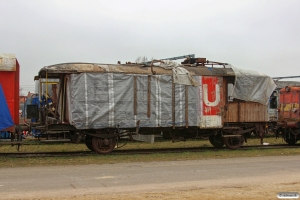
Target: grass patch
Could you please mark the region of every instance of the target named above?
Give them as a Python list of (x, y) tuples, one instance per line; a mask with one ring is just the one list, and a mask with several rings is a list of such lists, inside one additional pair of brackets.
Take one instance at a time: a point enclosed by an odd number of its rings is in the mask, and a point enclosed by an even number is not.
[(66, 165), (74, 165), (97, 164), (113, 164), (120, 163), (141, 162), (164, 161), (174, 161), (195, 160), (221, 158), (249, 157), (269, 156), (288, 155), (286, 156), (295, 155), (300, 155), (300, 149), (268, 149), (258, 150), (254, 149), (250, 150), (228, 150), (226, 149), (218, 151), (212, 151), (210, 150), (202, 152), (194, 152), (172, 153), (151, 154), (141, 155), (96, 155), (69, 157), (56, 157), (34, 158), (22, 158), (0, 157), (0, 167), (22, 167), (43, 166)]
[[(2, 156), (0, 158), (0, 167), (21, 167), (44, 166), (67, 165), (101, 164), (112, 164), (119, 163), (140, 162), (163, 161), (194, 160), (208, 159), (221, 158), (248, 157), (266, 156), (291, 155), (300, 155), (300, 148), (290, 148), (286, 149), (261, 149), (239, 150), (234, 150), (224, 149), (216, 151), (212, 149), (201, 152), (166, 153), (139, 155), (97, 155), (79, 156), (69, 157), (71, 156), (61, 157), (27, 158), (14, 158)], [(122, 148), (120, 149), (143, 149), (168, 148), (200, 147), (212, 145), (206, 140), (189, 140), (184, 142), (179, 142), (173, 143), (169, 141), (159, 141), (152, 144), (137, 142), (131, 142)], [(22, 152), (59, 152), (82, 151), (88, 151), (87, 147), (83, 144), (51, 144), (29, 145), (23, 145), (21, 151)], [(281, 138), (277, 139), (272, 137), (268, 138), (263, 141), (272, 144), (277, 144), (284, 143)], [(17, 152), (16, 148), (9, 146), (0, 146), (0, 152)], [(259, 139), (250, 139), (246, 145), (255, 145), (260, 143)]]
[[(127, 144), (119, 149), (125, 150), (138, 149), (147, 149), (170, 148), (176, 148), (199, 147), (213, 147), (208, 140), (198, 139), (188, 139), (190, 140), (176, 142), (172, 143), (172, 141), (168, 140), (158, 140), (153, 144), (143, 142), (133, 141), (129, 141), (126, 143), (126, 141), (122, 141), (119, 145)], [(22, 145), (19, 152), (61, 152), (84, 151), (89, 151), (85, 144), (59, 143), (61, 144), (54, 143), (50, 144), (40, 143), (36, 141), (30, 141), (26, 141), (28, 145)], [(286, 144), (281, 138), (269, 137), (264, 138), (264, 142), (271, 144)], [(17, 152), (17, 147), (12, 147), (9, 145), (0, 146), (0, 153), (8, 153)], [(250, 138), (243, 146), (252, 145), (260, 145), (260, 140), (257, 138)]]

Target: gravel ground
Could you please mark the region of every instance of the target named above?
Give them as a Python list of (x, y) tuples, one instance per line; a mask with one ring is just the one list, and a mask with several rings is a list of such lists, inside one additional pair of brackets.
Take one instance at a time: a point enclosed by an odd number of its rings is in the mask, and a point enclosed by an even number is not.
[(272, 199), (278, 199), (277, 197), (278, 191), (295, 191), (297, 187), (300, 194), (300, 182), (292, 182), (294, 183), (274, 184), (268, 184), (247, 186), (227, 187), (226, 186), (218, 188), (194, 189), (178, 191), (170, 191), (147, 193), (133, 193), (127, 194), (125, 193), (109, 195), (88, 195), (80, 197), (72, 197), (72, 199), (81, 200), (108, 199), (115, 200), (138, 200), (145, 199), (149, 200), (160, 199), (164, 200), (168, 199), (177, 200), (175, 199), (200, 200), (218, 200), (247, 199), (251, 200)]
[(185, 161), (155, 162), (143, 163), (128, 163), (97, 165), (65, 166), (39, 167), (17, 168), (2, 168), (0, 175), (0, 199), (41, 199), (39, 200), (60, 199), (89, 200), (98, 199), (138, 200), (143, 199), (187, 199), (191, 200), (206, 199), (277, 199), (278, 192), (296, 192), (300, 193), (300, 156), (270, 156), (263, 157), (216, 159)]
[(300, 194), (300, 182), (293, 182), (289, 183), (285, 183), (281, 184), (275, 183), (271, 183), (258, 185), (254, 185), (230, 187), (226, 186), (221, 187), (217, 187), (198, 189), (176, 190), (163, 191), (159, 192), (139, 192), (127, 193), (107, 194), (81, 195), (77, 196), (75, 195), (54, 197), (52, 198), (38, 198), (36, 199), (47, 200), (69, 199), (78, 200), (130, 200), (144, 200), (142, 199), (153, 200), (158, 199), (165, 200), (169, 199), (176, 200), (180, 200), (184, 199), (189, 200), (228, 200), (237, 199), (258, 200), (265, 199), (267, 200), (278, 199), (277, 197), (278, 191), (291, 191), (295, 192), (297, 189)]

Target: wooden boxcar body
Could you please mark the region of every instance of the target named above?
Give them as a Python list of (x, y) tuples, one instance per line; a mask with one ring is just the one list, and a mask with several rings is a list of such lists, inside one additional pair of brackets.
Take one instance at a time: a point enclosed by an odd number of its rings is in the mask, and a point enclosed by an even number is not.
[[(184, 64), (174, 67), (150, 64), (106, 64), (84, 63), (67, 63), (48, 66), (41, 69), (35, 79), (40, 82), (39, 98), (40, 102), (39, 106), (32, 105), (27, 111), (30, 118), (39, 118), (30, 126), (34, 129), (46, 134), (67, 132), (73, 142), (84, 141), (89, 148), (99, 153), (108, 153), (112, 151), (119, 137), (129, 136), (161, 134), (168, 135), (174, 140), (179, 137), (186, 137), (207, 136), (212, 144), (217, 147), (225, 145), (230, 148), (236, 149), (245, 141), (246, 135), (253, 132), (262, 137), (269, 122), (267, 105), (268, 99), (275, 87), (274, 82), (268, 76), (247, 72), (247, 76), (242, 76), (240, 71), (222, 63), (208, 62), (199, 59), (200, 63)], [(49, 87), (42, 87), (46, 85), (52, 85), (52, 95), (49, 97)], [(250, 81), (249, 77), (255, 78)]]

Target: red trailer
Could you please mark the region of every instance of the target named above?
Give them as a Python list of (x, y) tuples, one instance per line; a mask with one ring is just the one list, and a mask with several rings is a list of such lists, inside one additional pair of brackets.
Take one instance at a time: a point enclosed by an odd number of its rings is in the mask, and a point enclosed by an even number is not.
[[(15, 125), (19, 124), (19, 85), (20, 71), (20, 67), (15, 55), (11, 54), (0, 54), (0, 84), (1, 84), (5, 99), (9, 109), (11, 117), (12, 118)], [(16, 127), (12, 126), (6, 129), (4, 130), (6, 131), (15, 132), (15, 128)]]

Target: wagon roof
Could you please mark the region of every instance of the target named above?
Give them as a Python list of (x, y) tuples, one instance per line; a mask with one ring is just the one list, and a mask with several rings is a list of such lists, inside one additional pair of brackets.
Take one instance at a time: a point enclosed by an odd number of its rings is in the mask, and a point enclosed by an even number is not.
[[(95, 73), (113, 73), (136, 74), (140, 74), (149, 75), (153, 74), (150, 66), (146, 65), (138, 64), (108, 64), (86, 63), (64, 63), (60, 64), (57, 64), (44, 67), (39, 71), (39, 77), (46, 77), (46, 71), (48, 77), (57, 77), (61, 74), (86, 73), (86, 72)], [(193, 75), (219, 76), (234, 76), (234, 73), (232, 69), (227, 67), (216, 67), (194, 66), (190, 66), (182, 65), (179, 67), (183, 67), (189, 71)], [(172, 75), (172, 70), (162, 68), (157, 66), (153, 66), (153, 70), (159, 75), (165, 74), (166, 75)]]
[(300, 86), (300, 82), (298, 81), (275, 81), (276, 85), (277, 85), (277, 89), (279, 89), (283, 88), (287, 86)]
[[(245, 70), (236, 68), (230, 65), (225, 66), (225, 64), (221, 64), (222, 67), (212, 67), (213, 64), (207, 66), (206, 62), (204, 66), (182, 65), (179, 65), (189, 71), (190, 75), (209, 76), (231, 77), (235, 77), (235, 84), (234, 91), (232, 97), (238, 99), (249, 101), (258, 102), (264, 104), (268, 104), (268, 99), (276, 87), (275, 83), (270, 77), (260, 73), (250, 70)], [(154, 74), (161, 75), (167, 75), (171, 76), (173, 74), (173, 70), (169, 69), (166, 69), (161, 66), (152, 66), (140, 64), (108, 64), (86, 63), (64, 63), (43, 67), (39, 72), (39, 78), (62, 78), (62, 74), (94, 73), (112, 73), (133, 74), (150, 75)]]
[(16, 69), (16, 58), (14, 54), (10, 54), (0, 53), (0, 71), (15, 71)]

